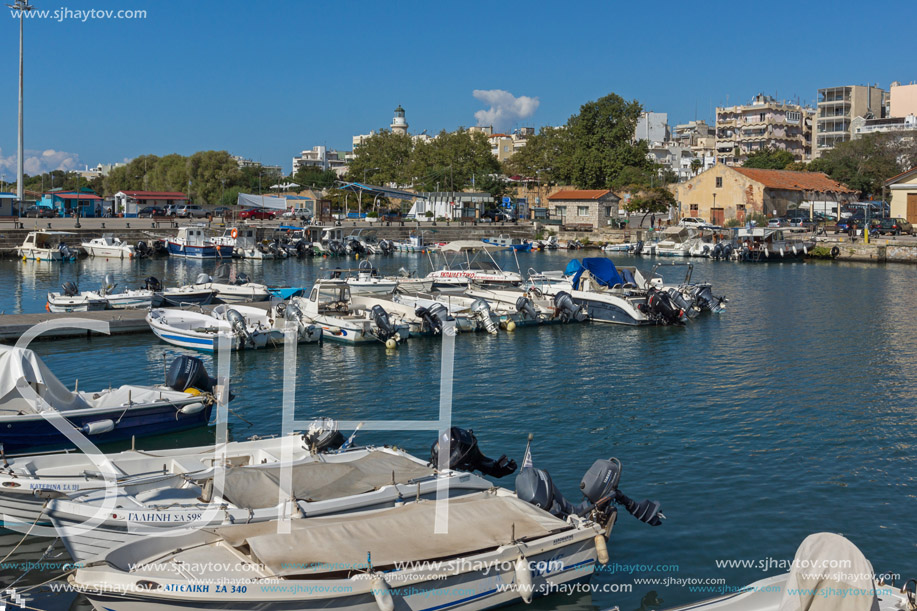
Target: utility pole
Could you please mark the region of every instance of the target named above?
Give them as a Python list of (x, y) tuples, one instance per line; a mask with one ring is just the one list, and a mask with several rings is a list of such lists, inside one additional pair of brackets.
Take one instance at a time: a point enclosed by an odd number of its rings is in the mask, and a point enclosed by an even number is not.
[(14, 4), (8, 6), (13, 9), (19, 11), (19, 78), (18, 101), (18, 152), (17, 175), (17, 197), (20, 209), (21, 211), (21, 204), (24, 198), (24, 147), (23, 124), (23, 69), (24, 65), (23, 60), (23, 27), (24, 13), (33, 9), (34, 7), (28, 4), (28, 0), (15, 0)]

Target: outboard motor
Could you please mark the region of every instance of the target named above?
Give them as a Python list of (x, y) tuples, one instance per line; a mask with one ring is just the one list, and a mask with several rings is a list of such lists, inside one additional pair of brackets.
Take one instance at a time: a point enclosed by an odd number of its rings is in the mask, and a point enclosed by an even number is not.
[(537, 319), (537, 313), (531, 300), (525, 296), (520, 296), (516, 301), (515, 306), (518, 312), (522, 314), (524, 318), (533, 320)]
[(687, 321), (684, 311), (677, 307), (672, 301), (668, 293), (652, 286), (647, 292), (647, 300), (645, 306), (645, 312), (649, 314), (658, 321), (668, 325), (683, 324)]
[(163, 240), (155, 240), (153, 243), (153, 250), (155, 254), (168, 254), (168, 248), (166, 244)]
[(471, 310), (477, 320), (483, 325), (487, 332), (493, 335), (498, 334), (498, 329), (497, 325), (493, 320), (491, 316), (491, 310), (489, 305), (484, 299), (478, 298), (471, 304)]
[(575, 303), (569, 293), (561, 291), (554, 295), (553, 300), (555, 308), (559, 311), (562, 318), (566, 323), (572, 320), (579, 322), (586, 320), (586, 314), (582, 306)]
[(723, 248), (723, 258), (728, 259), (732, 258), (735, 248), (732, 243), (727, 243)]
[(237, 275), (237, 278), (235, 284), (238, 285), (242, 285), (247, 284), (251, 282), (251, 280), (247, 273), (242, 272)]
[(379, 243), (380, 250), (382, 255), (388, 255), (392, 253), (394, 249), (393, 245), (391, 241), (387, 239), (382, 239)]
[(103, 283), (100, 291), (102, 295), (106, 295), (111, 294), (117, 285), (117, 283), (114, 283), (110, 275), (106, 274), (104, 277)]
[(348, 244), (349, 252), (356, 254), (365, 254), (365, 249), (362, 243), (354, 239), (351, 239)]
[(703, 284), (695, 287), (693, 291), (693, 296), (695, 301), (695, 305), (702, 311), (706, 311), (719, 312), (723, 310), (724, 304), (729, 301), (724, 297), (717, 297), (712, 294), (712, 290), (710, 284)]
[(449, 443), (449, 457), (448, 468), (455, 470), (471, 472), (478, 469), (482, 474), (498, 478), (504, 477), (516, 471), (517, 465), (515, 461), (508, 458), (505, 454), (494, 460), (483, 455), (478, 447), (477, 440), (472, 430), (452, 426), (448, 431), (441, 434), (431, 449), (431, 463), (435, 468), (439, 463), (440, 443)]
[(79, 294), (79, 290), (77, 285), (73, 281), (68, 281), (62, 284), (62, 294), (69, 297), (73, 297)]
[(227, 309), (225, 312), (225, 318), (230, 324), (233, 331), (238, 337), (243, 338), (245, 341), (243, 345), (249, 345), (254, 347), (254, 339), (248, 329), (245, 319), (237, 310), (231, 309)]
[(634, 256), (635, 255), (641, 255), (643, 250), (644, 244), (642, 240), (637, 242), (633, 251)]
[[(670, 298), (676, 307), (680, 308), (688, 317), (692, 318), (699, 314), (700, 310), (687, 300), (682, 292), (673, 287), (667, 290)], [(693, 295), (692, 297), (692, 303), (693, 301)]]
[(719, 259), (723, 258), (724, 245), (719, 242), (715, 244), (711, 253), (711, 257), (715, 260), (719, 260)]
[(545, 510), (558, 517), (565, 518), (570, 515), (586, 516), (591, 513), (594, 520), (604, 525), (615, 512), (614, 504), (620, 504), (632, 515), (641, 521), (652, 526), (659, 526), (665, 517), (661, 510), (661, 504), (657, 501), (644, 500), (637, 502), (630, 498), (618, 489), (622, 470), (621, 462), (615, 458), (606, 460), (600, 459), (594, 463), (582, 478), (580, 488), (585, 498), (580, 504), (574, 505), (563, 496), (553, 482), (547, 471), (525, 466), (517, 475), (515, 484), (517, 497)]
[(73, 259), (73, 251), (64, 243), (62, 242), (58, 244), (58, 249), (64, 259)]
[(172, 361), (166, 375), (166, 386), (178, 392), (186, 392), (190, 387), (206, 393), (212, 393), (216, 382), (215, 378), (210, 377), (201, 359), (196, 357), (182, 355)]
[(345, 438), (342, 433), (338, 430), (336, 422), (330, 418), (320, 418), (310, 423), (309, 428), (303, 435), (303, 439), (306, 443), (313, 453), (327, 452), (339, 449), (345, 442)]
[(415, 309), (415, 315), (419, 317), (425, 321), (434, 335), (441, 333), (445, 322), (453, 320), (447, 308), (443, 305), (439, 303), (434, 303), (429, 308), (423, 307), (419, 307)]
[(397, 332), (394, 325), (391, 322), (388, 314), (382, 306), (377, 304), (372, 307), (370, 311), (371, 318), (376, 328), (376, 335), (380, 340), (385, 341), (394, 338), (397, 340)]
[(156, 278), (151, 276), (145, 279), (142, 288), (148, 290), (155, 292), (161, 292), (163, 289), (161, 282)]
[(147, 257), (152, 255), (152, 250), (145, 241), (138, 241), (135, 247), (136, 254), (140, 257)]
[(212, 282), (212, 277), (205, 273), (199, 273), (196, 278), (195, 284), (206, 284)]

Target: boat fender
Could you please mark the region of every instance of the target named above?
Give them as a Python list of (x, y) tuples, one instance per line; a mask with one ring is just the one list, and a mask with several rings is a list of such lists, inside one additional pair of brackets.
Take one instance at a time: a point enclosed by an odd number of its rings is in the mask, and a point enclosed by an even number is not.
[(47, 312), (51, 312), (50, 306), (51, 305), (47, 302), (46, 301), (45, 308)]
[(114, 430), (115, 424), (113, 420), (109, 419), (104, 419), (106, 420), (95, 421), (84, 424), (80, 429), (84, 434), (93, 435), (106, 433)]
[[(203, 402), (199, 403), (195, 403), (186, 405), (179, 409), (179, 413), (186, 415), (191, 415), (196, 414), (203, 410), (205, 406)], [(191, 390), (197, 390), (195, 389), (188, 389)]]
[(779, 251), (781, 257), (784, 257), (785, 253), (784, 249), (782, 248), (780, 248)]
[(808, 247), (804, 246), (802, 248), (804, 255), (807, 255), (807, 248)]
[(792, 251), (794, 256), (798, 255), (798, 253), (796, 245), (793, 245), (792, 247)]
[(390, 338), (386, 340), (385, 345), (387, 349), (393, 349), (397, 347), (397, 342), (394, 338)]
[(533, 596), (533, 577), (530, 565), (524, 556), (520, 556), (514, 563), (516, 588), (522, 599), (526, 604), (531, 603)]
[(378, 607), (381, 611), (394, 611), (395, 606), (392, 594), (390, 589), (383, 577), (377, 575), (373, 577), (371, 584), (372, 592)]
[(509, 332), (513, 332), (516, 328), (516, 324), (514, 321), (510, 320), (506, 323), (506, 330)]
[(765, 257), (769, 257), (769, 252), (767, 247), (764, 248), (764, 253)]
[(595, 547), (596, 549), (598, 562), (603, 565), (607, 565), (609, 561), (609, 555), (604, 534), (597, 534), (594, 538)]
[(833, 246), (830, 252), (832, 258), (836, 258), (840, 255), (840, 250), (837, 246)]

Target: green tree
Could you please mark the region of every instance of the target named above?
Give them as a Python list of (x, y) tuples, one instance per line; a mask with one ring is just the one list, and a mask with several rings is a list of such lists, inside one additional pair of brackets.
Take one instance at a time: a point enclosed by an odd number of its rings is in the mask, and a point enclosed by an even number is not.
[(810, 163), (808, 167), (809, 171), (825, 172), (833, 179), (861, 192), (865, 196), (881, 196), (885, 180), (905, 170), (917, 161), (913, 144), (892, 134), (866, 134), (860, 138), (841, 143)]
[(763, 169), (772, 169), (783, 170), (790, 164), (795, 163), (795, 157), (789, 151), (774, 149), (769, 147), (750, 154), (744, 163), (743, 167)]
[(528, 178), (534, 178), (540, 181), (557, 184), (570, 182), (570, 162), (572, 158), (572, 141), (569, 131), (564, 127), (543, 127), (537, 134), (528, 138), (524, 147), (510, 157), (504, 164), (504, 172), (508, 175), (516, 175)]
[(328, 188), (334, 185), (338, 175), (332, 170), (322, 170), (318, 168), (302, 166), (295, 174), (290, 177), (291, 181), (299, 185), (304, 188), (316, 188), (321, 189)]
[(695, 175), (697, 175), (703, 166), (703, 162), (699, 159), (696, 158), (692, 160), (690, 165), (692, 173)]
[(460, 191), (473, 186), (477, 188), (477, 180), (483, 180), (485, 176), (500, 173), (502, 167), (492, 153), (487, 137), (478, 131), (473, 133), (461, 128), (454, 132), (442, 132), (430, 142), (420, 142), (414, 148), (410, 170), (414, 184), (424, 190)]
[(649, 214), (663, 214), (668, 212), (671, 207), (675, 205), (676, 201), (674, 196), (670, 190), (664, 187), (660, 187), (642, 188), (636, 187), (628, 190), (633, 194), (631, 198), (624, 206), (625, 210), (631, 213), (645, 212), (644, 217)]
[(359, 145), (354, 152), (354, 158), (349, 165), (347, 177), (352, 181), (366, 182), (370, 184), (381, 185), (389, 183), (402, 184), (407, 184), (411, 182), (409, 169), (414, 148), (411, 138), (405, 134), (398, 134), (382, 129)]

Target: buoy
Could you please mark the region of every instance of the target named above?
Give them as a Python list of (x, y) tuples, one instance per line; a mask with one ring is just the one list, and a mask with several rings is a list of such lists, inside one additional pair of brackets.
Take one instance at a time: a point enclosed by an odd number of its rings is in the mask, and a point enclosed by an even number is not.
[(231, 236), (233, 239), (237, 238), (238, 234), (238, 232), (237, 228), (233, 228), (231, 231)]
[(509, 332), (515, 331), (516, 325), (514, 321), (511, 320), (507, 322), (506, 326), (506, 330)]
[(531, 602), (533, 597), (533, 577), (530, 565), (524, 557), (519, 557), (515, 563), (514, 567), (515, 571), (515, 578), (516, 588), (520, 595), (523, 601), (527, 604)]
[(394, 611), (394, 603), (391, 591), (388, 585), (381, 576), (374, 576), (371, 585), (373, 595), (377, 605), (381, 611)]
[(597, 534), (594, 538), (595, 547), (597, 552), (597, 559), (600, 564), (605, 565), (609, 562), (609, 555), (605, 538), (603, 534)]
[(356, 254), (355, 255), (356, 260), (360, 259), (359, 258), (359, 254), (358, 253)]
[(386, 340), (385, 345), (387, 349), (393, 349), (397, 347), (397, 343), (395, 339), (391, 338), (390, 338)]

